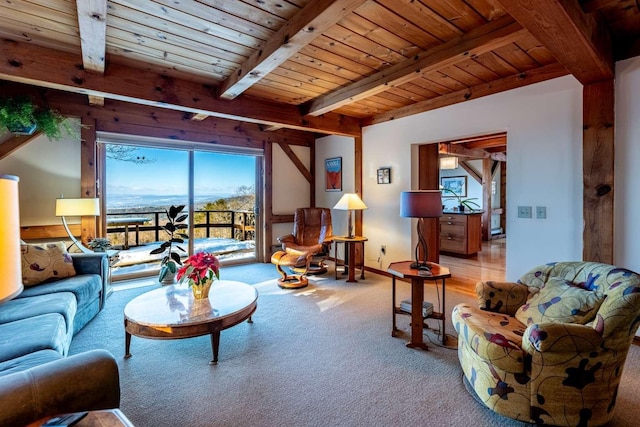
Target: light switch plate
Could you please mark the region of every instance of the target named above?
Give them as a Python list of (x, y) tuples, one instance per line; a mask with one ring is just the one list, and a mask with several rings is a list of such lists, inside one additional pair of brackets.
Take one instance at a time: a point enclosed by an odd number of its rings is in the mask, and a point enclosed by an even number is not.
[(546, 206), (536, 206), (536, 218), (539, 219), (546, 219), (547, 217)]
[(530, 206), (518, 206), (518, 212), (517, 210), (518, 216), (518, 218), (532, 218), (532, 207)]

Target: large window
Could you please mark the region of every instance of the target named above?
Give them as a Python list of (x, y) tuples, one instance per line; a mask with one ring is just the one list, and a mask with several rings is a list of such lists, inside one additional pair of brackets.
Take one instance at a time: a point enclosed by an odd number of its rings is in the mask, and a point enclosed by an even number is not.
[(261, 157), (255, 153), (207, 151), (195, 145), (183, 150), (178, 146), (155, 146), (146, 142), (136, 146), (134, 141), (119, 142), (100, 139), (105, 159), (102, 192), (104, 211), (106, 215), (106, 234), (115, 249), (119, 250), (119, 261), (113, 269), (114, 278), (157, 273), (162, 256), (149, 253), (168, 237), (162, 227), (167, 222), (165, 210), (174, 205), (185, 205), (185, 212), (189, 212), (188, 227), (189, 239), (179, 246), (184, 249), (183, 256), (202, 251), (214, 252), (223, 263), (255, 261), (256, 257), (256, 223), (260, 222), (256, 215), (256, 182), (260, 173)]

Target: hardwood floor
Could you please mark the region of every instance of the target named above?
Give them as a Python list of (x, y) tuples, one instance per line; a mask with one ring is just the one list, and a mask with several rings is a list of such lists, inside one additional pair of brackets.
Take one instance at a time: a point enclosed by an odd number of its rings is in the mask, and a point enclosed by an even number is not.
[(440, 254), (440, 264), (449, 268), (453, 277), (447, 280), (447, 290), (452, 290), (468, 295), (475, 296), (475, 286), (478, 281), (484, 281), (488, 280), (501, 281), (505, 281), (506, 249), (506, 239), (498, 239), (482, 243), (482, 250), (475, 256), (468, 258), (457, 257)]

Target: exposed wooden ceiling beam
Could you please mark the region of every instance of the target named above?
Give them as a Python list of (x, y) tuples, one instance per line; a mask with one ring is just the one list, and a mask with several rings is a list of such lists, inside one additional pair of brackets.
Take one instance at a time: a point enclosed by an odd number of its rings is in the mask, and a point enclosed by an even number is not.
[(77, 13), (80, 33), (83, 63), (84, 69), (102, 74), (105, 69), (106, 35), (107, 0), (76, 0)]
[(561, 65), (556, 63), (543, 67), (475, 86), (470, 88), (457, 91), (432, 99), (419, 102), (371, 117), (362, 121), (362, 125), (366, 126), (381, 123), (392, 120), (451, 105), (513, 89), (535, 83), (567, 75), (568, 71)]
[(472, 149), (466, 148), (459, 144), (455, 144), (439, 143), (439, 153), (444, 154), (453, 155), (461, 157), (468, 157), (477, 159), (488, 158), (498, 161), (506, 161), (506, 154), (502, 153), (490, 153), (484, 150), (480, 149)]
[(284, 143), (279, 143), (279, 146), (294, 164), (307, 181), (311, 183), (313, 179), (313, 177), (309, 170), (308, 170), (304, 164), (293, 151), (289, 145)]
[(501, 147), (506, 145), (506, 133), (499, 133), (490, 135), (467, 138), (451, 141), (452, 144), (463, 144), (467, 148), (477, 148), (484, 149), (496, 147)]
[(585, 14), (577, 0), (538, 0), (534, 2), (517, 0), (498, 0), (505, 10), (535, 37), (540, 42), (584, 85), (614, 78), (613, 46), (610, 34), (600, 14)]
[(242, 64), (240, 68), (226, 79), (221, 86), (220, 97), (224, 99), (233, 99), (271, 72), (325, 31), (336, 24), (346, 16), (363, 4), (367, 0), (317, 0), (310, 2), (271, 37), (262, 48), (257, 50)]
[(474, 180), (480, 184), (482, 184), (482, 176), (474, 169), (465, 162), (467, 161), (459, 161), (459, 166), (469, 174)]
[(340, 107), (369, 97), (386, 90), (390, 87), (397, 86), (418, 78), (423, 74), (466, 60), (470, 57), (479, 55), (506, 45), (513, 42), (526, 32), (519, 24), (513, 21), (511, 17), (506, 16), (489, 23), (457, 38), (383, 70), (313, 101), (308, 106), (308, 114), (313, 115), (320, 115), (336, 109)]
[(331, 113), (320, 117), (303, 116), (296, 106), (280, 103), (259, 101), (251, 98), (239, 97), (232, 102), (214, 98), (213, 88), (183, 79), (175, 79), (139, 69), (117, 64), (111, 64), (108, 73), (101, 75), (81, 70), (76, 55), (7, 40), (0, 40), (0, 79), (88, 95), (95, 95), (122, 101), (171, 109), (197, 114), (201, 113), (216, 117), (321, 133), (351, 136), (358, 136), (361, 132), (360, 121), (356, 118)]
[(314, 139), (313, 134), (296, 130), (282, 129), (276, 132), (261, 131), (261, 125), (217, 118), (211, 118), (204, 122), (191, 120), (191, 114), (177, 111), (113, 100), (107, 100), (103, 108), (88, 106), (83, 104), (81, 95), (53, 91), (47, 94), (47, 103), (66, 116), (90, 117), (96, 120), (97, 130), (102, 131), (156, 137), (181, 141), (215, 143), (227, 145), (261, 148), (267, 143), (282, 143), (292, 145), (308, 146)]
[(37, 137), (43, 132), (37, 130), (34, 134), (30, 135), (16, 135), (8, 139), (0, 144), (0, 160), (6, 157), (24, 145), (25, 145)]

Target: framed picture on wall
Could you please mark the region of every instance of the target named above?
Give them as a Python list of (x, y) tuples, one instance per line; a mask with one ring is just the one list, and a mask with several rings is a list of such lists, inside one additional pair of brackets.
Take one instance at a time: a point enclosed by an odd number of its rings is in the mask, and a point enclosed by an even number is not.
[(391, 168), (379, 168), (377, 171), (377, 183), (380, 184), (390, 184), (391, 182)]
[(325, 191), (342, 191), (342, 157), (336, 157), (332, 158), (325, 159)]
[[(451, 177), (441, 177), (441, 184), (442, 188), (449, 190), (453, 192), (458, 196), (463, 197), (467, 196), (467, 176), (453, 176)], [(443, 197), (451, 196), (449, 192), (449, 194), (443, 192)]]

